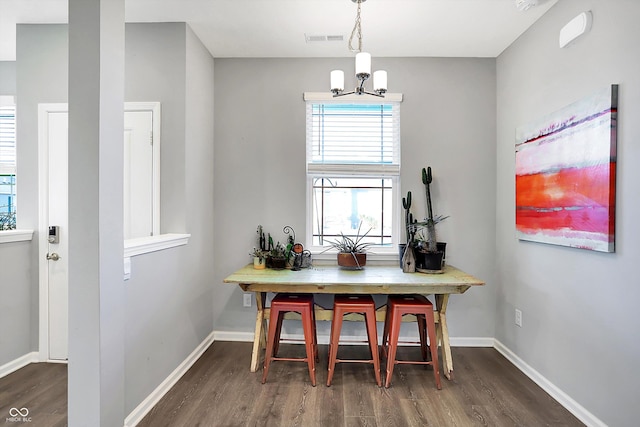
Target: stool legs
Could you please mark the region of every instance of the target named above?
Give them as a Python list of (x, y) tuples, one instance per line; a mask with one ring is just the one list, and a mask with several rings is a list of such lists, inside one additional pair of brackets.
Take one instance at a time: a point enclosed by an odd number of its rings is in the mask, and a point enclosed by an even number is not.
[(380, 363), (378, 346), (376, 317), (375, 310), (375, 306), (365, 313), (367, 330), (368, 339), (370, 347), (371, 355), (373, 362), (376, 381), (377, 384), (380, 388), (381, 384)]
[(387, 364), (385, 384), (385, 388), (388, 388), (390, 385), (393, 372), (396, 362), (396, 354), (402, 316), (398, 316), (400, 320), (396, 321), (394, 318), (396, 313), (392, 311), (392, 316), (388, 332), (388, 341)]
[(333, 376), (337, 357), (337, 353), (343, 318), (342, 314), (338, 314), (339, 310), (334, 307), (333, 316), (330, 335), (329, 354), (328, 371), (327, 386), (330, 386), (332, 381)]
[[(390, 296), (388, 303), (382, 342), (382, 352), (387, 358), (387, 373), (385, 381), (385, 387), (389, 388), (395, 365), (399, 363), (432, 365), (437, 389), (441, 389), (439, 366), (437, 348), (437, 339), (435, 327), (435, 318), (433, 310), (433, 306), (429, 300), (422, 296)], [(402, 315), (411, 314), (416, 316), (422, 356), (423, 361), (398, 361), (396, 358)], [(427, 336), (432, 340), (429, 346), (427, 343)]]
[(274, 347), (276, 340), (276, 335), (279, 342), (279, 329), (277, 326), (279, 322), (279, 312), (272, 309), (270, 315), (268, 331), (267, 344), (265, 352), (265, 357), (263, 370), (262, 385), (266, 382), (271, 361), (274, 354)]
[[(312, 386), (316, 386), (316, 361), (318, 357), (317, 338), (315, 323), (315, 317), (313, 299), (310, 295), (297, 294), (278, 294), (272, 301), (270, 315), (262, 381), (263, 385), (266, 381), (270, 365), (272, 361), (276, 360), (297, 361), (303, 361), (307, 362)], [(301, 314), (305, 343), (306, 358), (282, 358), (276, 357), (279, 347), (280, 336), (285, 313), (288, 312), (297, 312)]]
[[(307, 358), (306, 356), (312, 386), (316, 387), (316, 374), (315, 363), (317, 355), (317, 343), (313, 313), (302, 313), (302, 322), (305, 339), (306, 352)], [(307, 339), (306, 337), (311, 337), (311, 339)]]
[[(376, 382), (381, 387), (380, 364), (377, 337), (377, 330), (375, 312), (375, 304), (373, 300), (370, 296), (336, 296), (334, 304), (330, 338), (327, 386), (330, 386), (332, 381), (335, 370), (335, 365), (340, 362), (349, 362), (372, 363), (374, 367)], [(364, 315), (365, 319), (365, 323), (371, 356), (371, 360), (338, 360), (337, 355), (341, 331), (343, 320), (343, 316), (349, 313), (360, 313)]]

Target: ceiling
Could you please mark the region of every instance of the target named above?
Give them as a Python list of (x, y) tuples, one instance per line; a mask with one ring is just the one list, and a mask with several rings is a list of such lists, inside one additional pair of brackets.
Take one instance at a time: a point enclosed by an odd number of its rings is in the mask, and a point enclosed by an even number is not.
[[(347, 42), (354, 24), (357, 6), (351, 0), (125, 0), (125, 18), (127, 22), (187, 22), (209, 50), (214, 57), (339, 57), (352, 55), (347, 48)], [(363, 49), (378, 57), (496, 57), (552, 6), (558, 0), (538, 0), (539, 5), (526, 11), (517, 10), (514, 0), (369, 0), (362, 4)], [(67, 21), (67, 0), (0, 0), (0, 60), (15, 60), (15, 23), (63, 23)], [(306, 36), (343, 36), (343, 41), (306, 42)]]

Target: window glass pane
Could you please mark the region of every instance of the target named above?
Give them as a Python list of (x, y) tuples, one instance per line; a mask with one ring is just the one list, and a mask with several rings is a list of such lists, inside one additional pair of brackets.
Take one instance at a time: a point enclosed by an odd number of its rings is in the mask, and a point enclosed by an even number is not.
[(16, 229), (16, 178), (15, 174), (16, 168), (16, 138), (15, 117), (16, 111), (14, 105), (4, 105), (0, 107), (0, 230)]
[(358, 232), (359, 225), (361, 235), (370, 230), (363, 242), (367, 241), (377, 245), (392, 245), (392, 178), (329, 178), (313, 178), (312, 222), (313, 246), (327, 246), (327, 240), (332, 241), (342, 233), (347, 236), (354, 237)]

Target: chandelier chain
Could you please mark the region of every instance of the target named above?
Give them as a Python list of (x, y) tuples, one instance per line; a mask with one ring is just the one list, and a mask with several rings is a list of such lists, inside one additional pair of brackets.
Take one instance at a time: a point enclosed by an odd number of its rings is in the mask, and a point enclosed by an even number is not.
[[(348, 47), (351, 52), (362, 52), (362, 39), (361, 16), (361, 6), (362, 0), (357, 0), (357, 12), (356, 17), (355, 24), (348, 42)], [(353, 40), (357, 35), (358, 40), (358, 44), (357, 49), (354, 49), (353, 44)]]

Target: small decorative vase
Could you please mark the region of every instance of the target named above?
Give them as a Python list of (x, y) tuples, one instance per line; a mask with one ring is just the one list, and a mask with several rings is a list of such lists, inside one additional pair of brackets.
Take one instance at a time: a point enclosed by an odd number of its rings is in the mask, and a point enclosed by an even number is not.
[(259, 270), (267, 268), (266, 267), (266, 259), (263, 257), (254, 257), (253, 260), (253, 265), (254, 269), (259, 269)]

